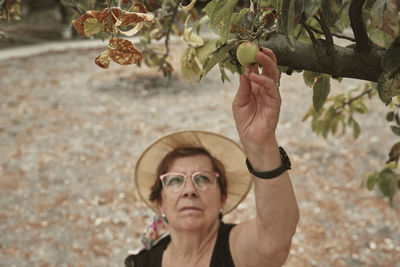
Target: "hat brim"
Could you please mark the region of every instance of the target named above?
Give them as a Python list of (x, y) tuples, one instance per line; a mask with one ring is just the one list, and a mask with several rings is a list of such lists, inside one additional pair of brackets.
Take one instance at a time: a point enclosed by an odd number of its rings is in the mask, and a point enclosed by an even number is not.
[(151, 192), (151, 188), (157, 178), (157, 169), (159, 164), (168, 153), (177, 148), (192, 147), (198, 147), (206, 149), (210, 154), (221, 162), (224, 166), (226, 174), (227, 184), (227, 200), (223, 209), (224, 214), (229, 213), (245, 198), (251, 187), (251, 176), (245, 165), (246, 156), (241, 146), (234, 141), (224, 136), (215, 133), (195, 130), (177, 132), (167, 135), (157, 140), (144, 151), (137, 162), (135, 170), (135, 185), (140, 197), (152, 210), (158, 214), (160, 213), (156, 203), (150, 202), (149, 197)]

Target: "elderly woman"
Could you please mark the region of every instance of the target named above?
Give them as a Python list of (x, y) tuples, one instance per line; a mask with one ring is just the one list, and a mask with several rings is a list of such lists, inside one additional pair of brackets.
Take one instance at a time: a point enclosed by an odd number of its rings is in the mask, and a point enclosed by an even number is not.
[[(153, 143), (142, 155), (137, 163), (135, 175), (136, 186), (142, 199), (155, 211), (163, 216), (167, 224), (169, 235), (161, 239), (152, 247), (130, 256), (125, 261), (126, 266), (163, 266), (210, 266), (214, 267), (233, 266), (282, 266), (287, 259), (299, 217), (299, 212), (289, 175), (290, 162), (285, 152), (278, 144), (275, 133), (279, 116), (281, 101), (278, 85), (279, 73), (275, 56), (271, 50), (264, 48), (255, 54), (257, 62), (262, 66), (261, 74), (257, 65), (248, 67), (245, 75), (240, 75), (240, 84), (232, 106), (235, 123), (243, 149), (233, 141), (217, 134), (201, 131), (183, 131), (166, 136)], [(245, 197), (253, 181), (256, 205), (255, 218), (236, 225), (221, 222), (222, 215), (234, 209)]]

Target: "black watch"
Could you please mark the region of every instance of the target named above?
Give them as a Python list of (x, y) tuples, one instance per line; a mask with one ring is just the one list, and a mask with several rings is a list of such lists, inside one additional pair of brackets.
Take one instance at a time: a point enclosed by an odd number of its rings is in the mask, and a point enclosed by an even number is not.
[(278, 177), (280, 175), (286, 171), (291, 169), (291, 163), (289, 158), (285, 151), (282, 147), (279, 147), (280, 154), (282, 162), (281, 166), (271, 171), (262, 172), (258, 172), (254, 170), (247, 158), (246, 159), (246, 164), (249, 171), (251, 173), (255, 176), (262, 179), (270, 179)]

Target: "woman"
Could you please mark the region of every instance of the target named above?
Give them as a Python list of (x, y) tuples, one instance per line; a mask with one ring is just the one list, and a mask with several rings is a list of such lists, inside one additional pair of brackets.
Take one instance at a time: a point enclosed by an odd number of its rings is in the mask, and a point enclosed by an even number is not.
[[(243, 150), (234, 142), (220, 135), (199, 131), (188, 131), (176, 133), (162, 138), (149, 147), (142, 155), (137, 164), (135, 176), (137, 188), (141, 197), (151, 208), (164, 217), (168, 223), (169, 236), (165, 237), (150, 249), (128, 257), (125, 261), (126, 266), (238, 266), (281, 266), (286, 261), (299, 217), (299, 212), (291, 182), (287, 171), (290, 167), (290, 162), (283, 149), (279, 147), (275, 135), (281, 103), (279, 91), (279, 73), (275, 56), (271, 50), (263, 48), (256, 55), (256, 60), (262, 67), (261, 73), (256, 65), (246, 68), (246, 75), (240, 75), (240, 84), (232, 106), (235, 123), (242, 144)], [(255, 218), (237, 225), (225, 224), (220, 220), (222, 214), (229, 212), (238, 205), (248, 192), (252, 180), (254, 184), (256, 207)]]

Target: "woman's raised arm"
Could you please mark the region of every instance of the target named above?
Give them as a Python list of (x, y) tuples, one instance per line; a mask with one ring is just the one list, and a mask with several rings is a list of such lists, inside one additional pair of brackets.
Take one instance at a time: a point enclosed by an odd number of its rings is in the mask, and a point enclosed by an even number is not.
[[(232, 231), (230, 239), (230, 245), (233, 258), (237, 266), (282, 266), (287, 258), (292, 240), (299, 218), (299, 212), (293, 188), (287, 171), (272, 179), (263, 179), (253, 176), (255, 189), (256, 211), (256, 216), (253, 220), (237, 225)], [(257, 62), (262, 66), (261, 73), (259, 73), (258, 66), (254, 65), (246, 68), (246, 75), (241, 75), (239, 88), (232, 104), (233, 114), (240, 139), (251, 167), (257, 172), (266, 172), (274, 170), (282, 165), (278, 143), (275, 134), (280, 112), (281, 99), (277, 82), (279, 75), (275, 56), (271, 50), (264, 48), (255, 54)]]

